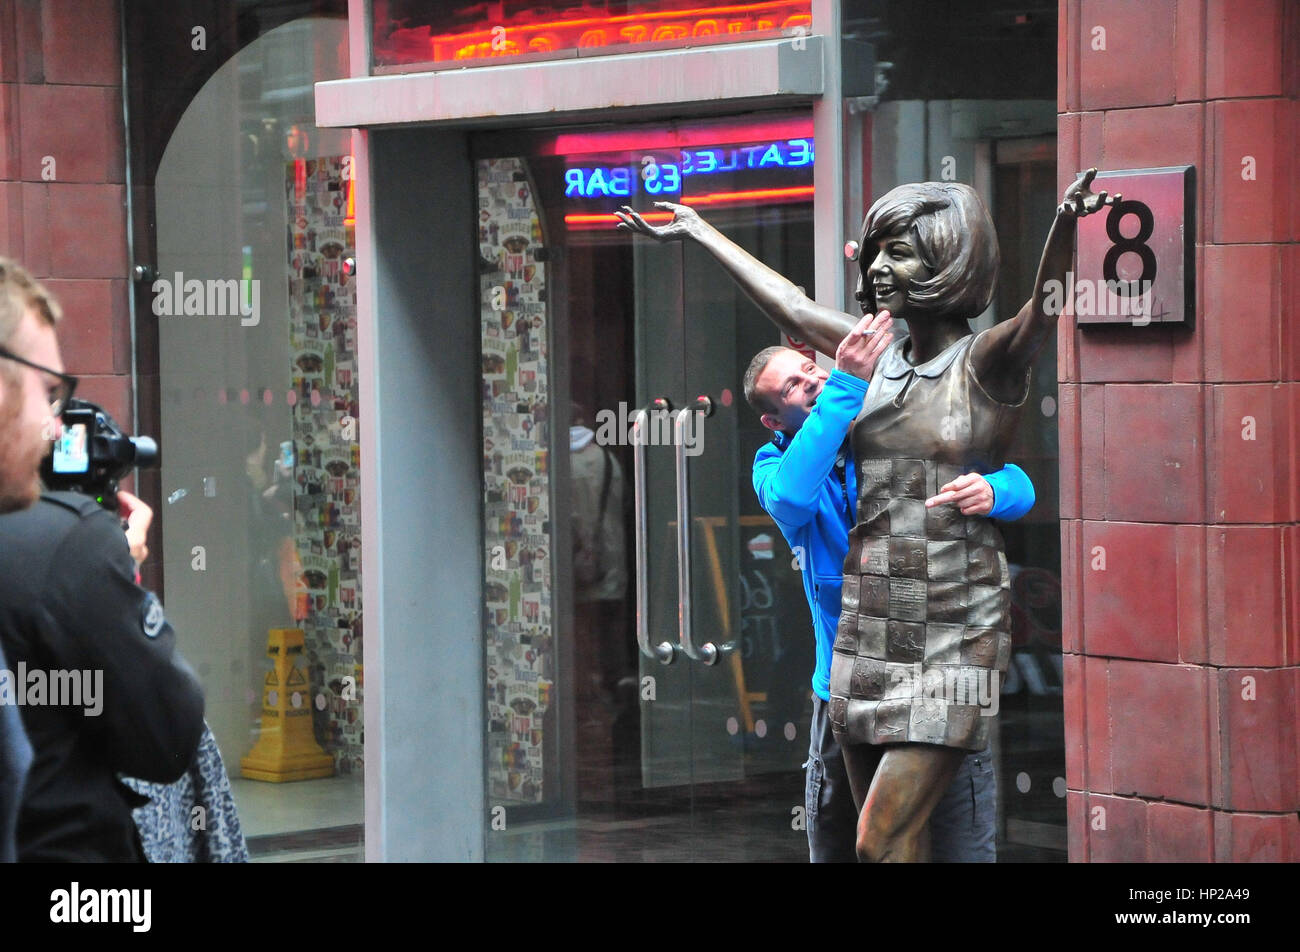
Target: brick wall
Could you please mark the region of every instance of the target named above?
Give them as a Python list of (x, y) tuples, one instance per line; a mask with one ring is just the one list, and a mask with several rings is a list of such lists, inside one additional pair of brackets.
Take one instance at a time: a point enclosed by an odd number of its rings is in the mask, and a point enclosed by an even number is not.
[[(1145, 0), (1061, 0), (1059, 40), (1059, 177), (1062, 190), (1078, 169), (1196, 166), (1196, 328), (1078, 328), (1064, 316), (1059, 329), (1061, 495), (1069, 848), (1071, 861), (1300, 861), (1300, 746), (1296, 729), (1300, 718), (1300, 472), (1300, 208), (1297, 175), (1300, 4), (1283, 0)], [(1246, 156), (1254, 158), (1254, 179), (1242, 175)], [(1106, 49), (1093, 48), (1103, 28)]]
[[(80, 378), (77, 395), (102, 405), (128, 433), (136, 433), (131, 386), (131, 334), (125, 178), (125, 128), (123, 119), (120, 0), (18, 0), (0, 3), (0, 253), (20, 261), (42, 280), (62, 304), (64, 315), (58, 334), (66, 370)], [(156, 521), (149, 540), (153, 555), (142, 569), (146, 586), (162, 591), (161, 536)], [(123, 488), (134, 489), (158, 511), (160, 482), (156, 471), (145, 471), (138, 488), (125, 479)], [(156, 436), (156, 376), (149, 376), (138, 398), (155, 412), (146, 415), (146, 431)], [(153, 328), (143, 327), (147, 355)], [(140, 372), (154, 371), (151, 359)]]
[(20, 0), (0, 5), (0, 252), (17, 259), (43, 280), (63, 305), (66, 320), (58, 333), (67, 370), (82, 378), (77, 394), (100, 403), (126, 428), (131, 428), (130, 338), (119, 13), (117, 0)]

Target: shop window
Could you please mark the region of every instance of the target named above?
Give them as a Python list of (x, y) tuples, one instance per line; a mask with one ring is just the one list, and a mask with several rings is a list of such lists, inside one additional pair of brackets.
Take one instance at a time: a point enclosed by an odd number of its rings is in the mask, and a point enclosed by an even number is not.
[[(156, 278), (137, 285), (140, 319), (157, 339), (158, 434), (162, 452), (160, 517), (166, 604), (183, 652), (204, 682), (207, 718), (232, 780), (236, 805), (254, 859), (310, 855), (361, 860), (364, 755), (360, 493), (350, 131), (315, 127), (313, 83), (347, 75), (347, 28), (344, 19), (311, 17), (285, 23), (253, 39), (210, 72), (182, 109), (169, 99), (178, 118), (156, 160), (149, 206), (138, 204), (156, 236)], [(163, 96), (155, 85), (143, 95)]]

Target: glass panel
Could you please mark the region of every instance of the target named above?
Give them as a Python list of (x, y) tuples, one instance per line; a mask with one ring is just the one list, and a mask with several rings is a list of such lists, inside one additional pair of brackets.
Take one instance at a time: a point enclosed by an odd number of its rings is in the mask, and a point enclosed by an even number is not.
[(153, 179), (159, 277), (149, 289), (157, 325), (162, 457), (162, 524), (168, 611), (205, 686), (208, 719), (228, 768), (243, 828), (254, 857), (359, 859), (363, 814), (362, 654), (355, 305), (347, 262), (352, 254), (350, 132), (315, 128), (312, 83), (347, 75), (347, 23), (337, 19), (305, 19), (288, 23), (257, 38), (214, 71), (179, 117)]
[[(741, 375), (753, 352), (780, 338), (776, 330), (697, 247), (630, 239), (609, 212), (625, 202), (664, 221), (669, 216), (649, 208), (655, 199), (685, 200), (708, 213), (736, 241), (795, 278), (811, 285), (812, 142), (808, 119), (783, 118), (478, 137), (488, 535), (488, 699), (492, 725), (486, 744), (492, 809), (503, 807), (505, 826), (488, 824), (488, 855), (493, 859), (806, 858), (806, 840), (791, 826), (791, 808), (801, 803), (813, 639), (801, 585), (792, 558), (769, 519), (756, 507), (749, 470), (754, 451), (767, 438), (754, 413), (736, 404)], [(718, 406), (689, 442), (695, 640), (731, 649), (709, 668), (678, 653), (672, 665), (663, 665), (639, 652), (635, 638), (633, 451), (627, 429), (636, 410), (664, 396), (676, 410), (706, 392)], [(674, 447), (667, 415), (653, 423), (646, 449), (650, 643), (679, 641)], [(550, 594), (549, 660), (537, 648), (537, 629), (511, 612), (510, 585), (531, 583), (505, 542), (490, 535), (502, 526), (527, 538), (529, 510), (547, 511), (548, 577), (530, 581)], [(497, 449), (507, 443), (518, 453), (545, 453), (536, 422), (529, 434), (519, 414), (529, 350), (542, 350), (551, 373), (544, 384), (554, 422), (547, 486), (531, 479), (512, 494), (505, 452), (495, 473)], [(500, 706), (524, 680), (550, 681), (548, 714), (540, 725)], [(536, 303), (549, 333), (523, 344), (511, 332)], [(491, 565), (493, 545), (506, 544), (497, 567)], [(503, 649), (529, 662), (500, 663)]]
[[(652, 413), (646, 457), (648, 559), (650, 587), (646, 604), (650, 644), (680, 645), (675, 450), (671, 439), (673, 415), (684, 406), (682, 246), (630, 239), (622, 234), (620, 244), (629, 245), (634, 264), (635, 289), (633, 318), (636, 346), (636, 394), (633, 407), (647, 407), (660, 398), (671, 400), (671, 411)], [(639, 652), (639, 703), (641, 782), (647, 788), (685, 787), (692, 782), (694, 767), (691, 735), (694, 716), (693, 689), (698, 667), (677, 650), (671, 669)], [(600, 175), (601, 165), (594, 162), (589, 167), (579, 166), (585, 174), (590, 169), (589, 184)], [(566, 186), (567, 198), (582, 193), (572, 188), (581, 178), (576, 176)], [(586, 242), (599, 235), (594, 229), (576, 240)], [(618, 157), (630, 166), (634, 157), (625, 155)], [(638, 208), (644, 203), (628, 197)]]
[(956, 99), (1055, 99), (1057, 78), (1057, 3), (1052, 0), (1023, 0), (1011, 5), (999, 0), (963, 0), (959, 3), (928, 0), (841, 0), (842, 35), (871, 43), (888, 80), (886, 98), (897, 101), (912, 100), (942, 101)]
[[(1056, 413), (1056, 336), (1051, 334), (1038, 355), (1012, 458), (1027, 472), (1037, 489), (1036, 507), (1022, 520), (1002, 525), (1012, 579), (1012, 658), (1002, 689), (1000, 722), (1002, 753), (1000, 764), (1004, 840), (1002, 859), (1064, 859), (1058, 851), (1065, 849), (1063, 676), (1059, 520), (1059, 455)], [(998, 226), (1002, 266), (997, 305), (1000, 315), (1015, 315), (1032, 284), (1057, 201), (1055, 139), (999, 141), (996, 150), (994, 218)]]
[(757, 2), (719, 3), (706, 0), (554, 0), (546, 6), (505, 0), (430, 3), (425, 0), (373, 0), (373, 64), (376, 72), (399, 71), (412, 65), (453, 64), (457, 67), (487, 63), (501, 57), (541, 59), (759, 39), (783, 35), (805, 35), (811, 30), (811, 0), (761, 0)]
[[(744, 754), (737, 777), (780, 773), (792, 806), (801, 802), (803, 760), (811, 711), (810, 681), (815, 662), (815, 643), (800, 571), (783, 535), (759, 506), (752, 479), (753, 454), (772, 437), (744, 398), (740, 383), (751, 359), (762, 348), (784, 342), (780, 333), (702, 248), (686, 245), (686, 354), (688, 379), (696, 391), (709, 394), (718, 405), (703, 427), (703, 453), (693, 462), (692, 507), (710, 544), (700, 554), (697, 612), (700, 635), (734, 643), (734, 650), (715, 670), (723, 682), (706, 698), (701, 690), (694, 742), (704, 761), (720, 760), (725, 749), (737, 745)], [(735, 243), (801, 287), (813, 286), (812, 202), (705, 210), (707, 219)], [(811, 168), (788, 170), (785, 188), (799, 188)], [(735, 175), (713, 186), (744, 191), (744, 176)]]

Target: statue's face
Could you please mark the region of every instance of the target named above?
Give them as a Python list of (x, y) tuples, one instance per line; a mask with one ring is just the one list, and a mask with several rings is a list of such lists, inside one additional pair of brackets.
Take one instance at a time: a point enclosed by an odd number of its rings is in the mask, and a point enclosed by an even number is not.
[(900, 231), (868, 243), (861, 260), (865, 265), (865, 281), (874, 296), (876, 312), (887, 309), (897, 317), (905, 317), (908, 307), (908, 293), (914, 283), (931, 277), (931, 272), (924, 264), (908, 231)]
[(763, 424), (773, 430), (780, 430), (792, 435), (799, 430), (815, 403), (829, 374), (813, 360), (796, 351), (787, 349), (772, 356), (755, 381), (755, 388), (777, 410), (763, 415)]

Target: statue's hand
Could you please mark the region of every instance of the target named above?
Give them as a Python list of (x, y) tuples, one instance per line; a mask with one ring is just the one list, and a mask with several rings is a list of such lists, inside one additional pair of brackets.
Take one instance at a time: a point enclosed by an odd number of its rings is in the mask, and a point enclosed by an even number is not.
[(1121, 193), (1110, 197), (1105, 190), (1095, 194), (1089, 188), (1098, 171), (1095, 167), (1089, 169), (1065, 190), (1062, 203), (1058, 208), (1058, 214), (1079, 218), (1100, 211), (1103, 207), (1114, 204), (1122, 199)]
[(681, 239), (690, 236), (703, 221), (695, 211), (688, 206), (661, 201), (654, 203), (655, 207), (672, 211), (674, 215), (673, 219), (665, 225), (656, 227), (649, 224), (635, 211), (629, 206), (622, 206), (621, 211), (614, 212), (620, 220), (618, 228), (651, 237), (661, 242)]
[(926, 509), (945, 504), (956, 504), (963, 515), (987, 515), (992, 509), (994, 502), (994, 492), (982, 475), (973, 472), (958, 477), (940, 488), (938, 494), (927, 499), (925, 503)]

